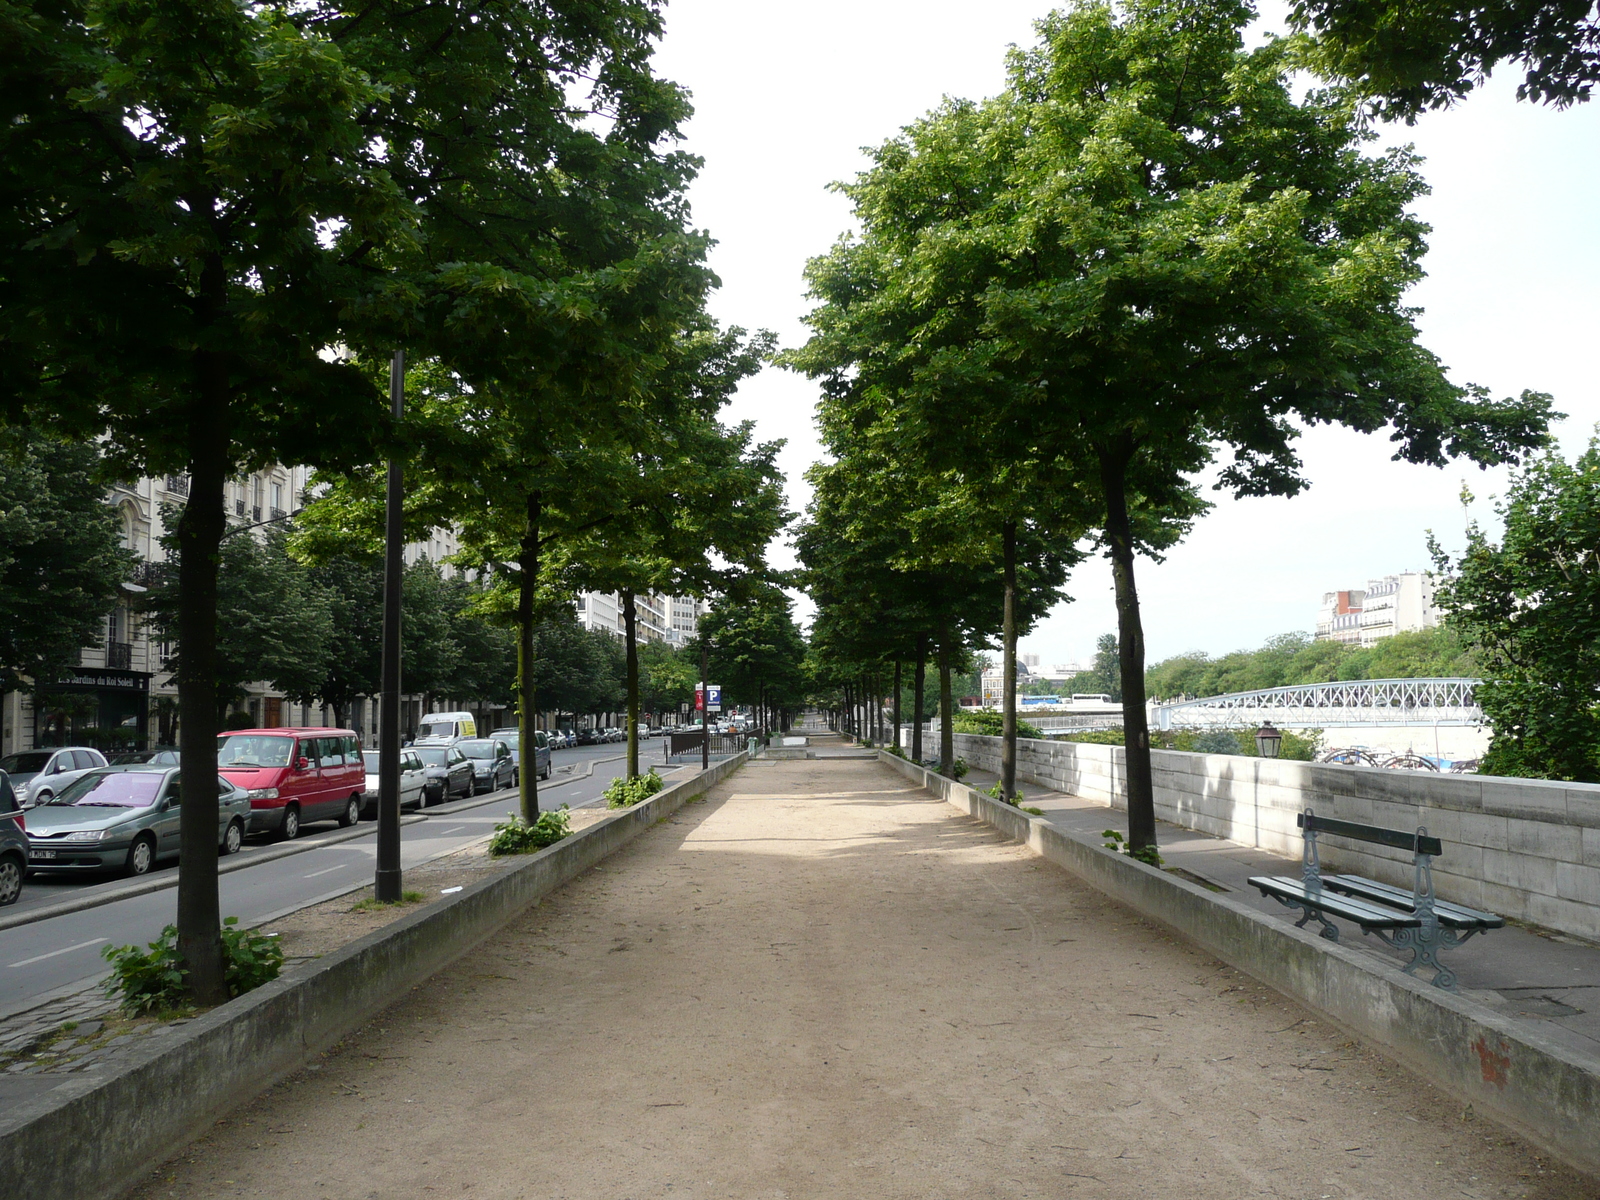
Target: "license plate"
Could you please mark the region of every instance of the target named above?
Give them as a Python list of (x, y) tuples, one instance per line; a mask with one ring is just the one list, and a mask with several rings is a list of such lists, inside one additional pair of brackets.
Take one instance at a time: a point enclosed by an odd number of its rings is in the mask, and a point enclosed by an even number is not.
[(29, 854), (30, 860), (54, 860), (57, 856), (57, 852), (52, 849), (30, 849)]

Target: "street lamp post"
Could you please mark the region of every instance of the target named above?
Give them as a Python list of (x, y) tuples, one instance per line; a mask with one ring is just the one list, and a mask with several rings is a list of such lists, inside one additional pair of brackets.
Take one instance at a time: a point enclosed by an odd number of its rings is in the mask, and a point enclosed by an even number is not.
[(1268, 721), (1254, 734), (1260, 756), (1268, 758), (1278, 758), (1282, 740), (1282, 733)]
[[(380, 743), (379, 748), (379, 790), (375, 898), (380, 902), (400, 902), (402, 895), (400, 856), (400, 719), (401, 663), (400, 640), (403, 533), (403, 467), (398, 457), (389, 459), (386, 495), (386, 536), (382, 626)], [(403, 408), (404, 352), (398, 349), (392, 357), (390, 385), (392, 412), (398, 422)]]

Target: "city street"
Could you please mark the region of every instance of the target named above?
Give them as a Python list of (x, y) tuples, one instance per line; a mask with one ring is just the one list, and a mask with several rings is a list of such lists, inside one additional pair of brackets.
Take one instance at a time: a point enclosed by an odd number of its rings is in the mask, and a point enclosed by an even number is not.
[[(78, 990), (106, 973), (100, 954), (104, 946), (149, 942), (174, 918), (175, 886), (0, 931), (0, 1019), (54, 996)], [(359, 838), (317, 845), (336, 828), (331, 822), (310, 826), (302, 841), (313, 848), (285, 857), (267, 856), (287, 844), (257, 837), (239, 856), (262, 855), (260, 864), (221, 875), (219, 885), (223, 916), (237, 916), (242, 924), (255, 925), (370, 883), (375, 866), (376, 824), (363, 821)], [(410, 869), (487, 836), (515, 805), (516, 793), (509, 790), (426, 808), (427, 819), (402, 826), (402, 868)], [(553, 778), (540, 786), (541, 809), (599, 804), (605, 787), (622, 772), (625, 746), (616, 744), (560, 750), (552, 756)], [(34, 875), (27, 880), (21, 901), (6, 915), (128, 885), (126, 880), (58, 879)], [(664, 743), (656, 738), (640, 744), (642, 765), (660, 762)], [(177, 877), (175, 862), (152, 874)]]

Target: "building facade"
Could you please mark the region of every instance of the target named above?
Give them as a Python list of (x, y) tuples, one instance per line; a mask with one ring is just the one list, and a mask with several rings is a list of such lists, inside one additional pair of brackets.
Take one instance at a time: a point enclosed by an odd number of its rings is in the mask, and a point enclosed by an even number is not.
[[(636, 634), (639, 643), (664, 642), (675, 647), (693, 640), (699, 618), (706, 610), (706, 603), (693, 597), (676, 597), (654, 592), (635, 594)], [(575, 600), (578, 620), (585, 628), (602, 630), (620, 638), (626, 635), (622, 597), (616, 593), (580, 592)]]
[(1410, 571), (1369, 580), (1365, 589), (1325, 592), (1317, 620), (1315, 636), (1317, 640), (1332, 640), (1362, 646), (1370, 646), (1397, 633), (1418, 631), (1439, 626), (1440, 616), (1434, 602), (1436, 584), (1431, 573)]
[[(108, 751), (147, 749), (176, 742), (177, 686), (168, 664), (172, 648), (153, 636), (139, 599), (151, 577), (151, 566), (165, 562), (166, 517), (187, 502), (190, 483), (185, 475), (143, 478), (111, 489), (107, 499), (118, 515), (124, 545), (140, 559), (120, 603), (107, 620), (102, 644), (82, 650), (77, 673), (35, 694), (9, 693), (0, 707), (0, 754), (55, 745), (90, 744)], [(289, 519), (306, 502), (310, 468), (274, 466), (227, 481), (224, 492), (225, 511), (236, 536)], [(265, 681), (254, 681), (235, 709), (260, 727), (334, 724), (334, 714), (325, 706), (295, 704)], [(408, 565), (425, 557), (439, 562), (457, 550), (453, 530), (434, 530), (428, 540), (406, 546), (404, 556)], [(378, 702), (357, 700), (345, 717), (370, 745), (377, 743)], [(420, 717), (421, 697), (402, 698), (402, 729), (414, 728)]]

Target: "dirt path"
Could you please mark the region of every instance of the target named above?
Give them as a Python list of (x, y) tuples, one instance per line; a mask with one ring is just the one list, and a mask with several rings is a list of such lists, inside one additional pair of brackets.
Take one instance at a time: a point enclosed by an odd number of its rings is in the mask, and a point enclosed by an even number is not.
[(755, 762), (418, 990), (319, 1064), (237, 1114), (138, 1192), (141, 1197), (464, 1197), (587, 1200), (815, 1197), (1181, 1197), (1186, 1200), (1496, 1197), (1593, 1198), (1596, 1186), (1540, 1161), (1528, 1148), (1244, 977), (1175, 941), (870, 761)]

